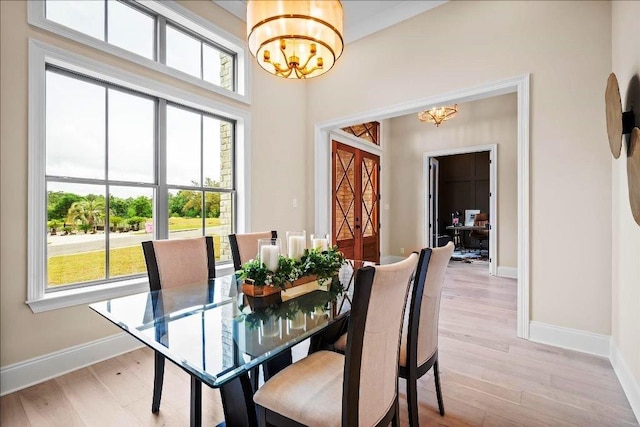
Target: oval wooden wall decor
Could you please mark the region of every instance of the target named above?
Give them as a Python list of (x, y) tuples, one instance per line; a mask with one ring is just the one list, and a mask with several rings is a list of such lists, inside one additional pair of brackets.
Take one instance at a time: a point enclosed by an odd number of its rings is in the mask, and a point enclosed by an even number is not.
[(606, 87), (605, 98), (606, 114), (607, 132), (611, 151), (614, 158), (619, 158), (621, 152), (623, 127), (622, 120), (622, 108), (621, 99), (618, 82), (614, 73), (611, 73), (608, 78)]
[(633, 218), (639, 226), (640, 224), (640, 128), (636, 127), (632, 130), (631, 139), (627, 161), (627, 171), (628, 177), (629, 197)]

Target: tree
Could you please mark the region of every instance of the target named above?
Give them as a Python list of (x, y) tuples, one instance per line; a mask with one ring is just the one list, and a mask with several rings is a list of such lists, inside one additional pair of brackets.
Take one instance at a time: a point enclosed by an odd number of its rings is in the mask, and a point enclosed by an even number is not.
[(73, 224), (80, 222), (82, 224), (87, 224), (94, 234), (96, 231), (96, 226), (100, 220), (100, 219), (104, 217), (105, 209), (104, 201), (94, 198), (94, 200), (84, 200), (73, 203), (69, 209), (67, 217), (67, 221)]
[(72, 193), (55, 192), (48, 192), (49, 203), (48, 214), (49, 220), (55, 219), (64, 220), (67, 216), (69, 210), (73, 203), (83, 200), (82, 197)]
[(153, 208), (151, 199), (145, 196), (141, 196), (130, 201), (126, 216), (130, 218), (135, 216), (144, 217), (152, 217)]
[(124, 200), (126, 199), (119, 198), (111, 195), (109, 198), (109, 204), (110, 212), (115, 215), (122, 217), (126, 217), (129, 205), (132, 200), (131, 198)]

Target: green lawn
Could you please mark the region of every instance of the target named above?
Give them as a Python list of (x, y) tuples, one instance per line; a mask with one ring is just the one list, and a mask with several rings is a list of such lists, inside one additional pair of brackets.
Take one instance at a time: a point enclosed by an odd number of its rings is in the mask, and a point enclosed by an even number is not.
[[(73, 283), (79, 283), (103, 279), (105, 275), (105, 256), (103, 250), (83, 253), (50, 257), (48, 261), (48, 286), (53, 287)], [(146, 273), (146, 266), (141, 245), (127, 247), (110, 250), (110, 277), (116, 277), (134, 274)], [(216, 254), (220, 254), (220, 236), (214, 236), (214, 249)]]
[[(169, 230), (174, 231), (194, 229), (200, 229), (202, 226), (202, 218), (193, 218), (171, 217), (169, 220)], [(216, 226), (220, 225), (220, 218), (206, 218), (206, 227)]]

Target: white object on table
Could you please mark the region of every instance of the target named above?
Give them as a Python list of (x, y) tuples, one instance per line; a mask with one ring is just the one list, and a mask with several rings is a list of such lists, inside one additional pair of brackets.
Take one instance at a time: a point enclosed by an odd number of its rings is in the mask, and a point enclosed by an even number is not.
[(278, 259), (279, 251), (277, 245), (263, 245), (260, 250), (260, 260), (266, 267), (268, 269), (275, 272), (278, 268)]
[(303, 234), (303, 236), (292, 235), (294, 236), (289, 236), (288, 241), (288, 257), (294, 259), (300, 259), (303, 255), (306, 248), (306, 238)]
[(312, 249), (319, 249), (322, 251), (326, 251), (328, 248), (328, 240), (325, 238), (315, 238), (313, 239), (312, 240)]

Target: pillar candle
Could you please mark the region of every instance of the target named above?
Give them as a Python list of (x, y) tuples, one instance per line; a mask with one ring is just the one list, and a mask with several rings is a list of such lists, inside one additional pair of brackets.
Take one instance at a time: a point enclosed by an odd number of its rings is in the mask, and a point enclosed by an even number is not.
[(260, 259), (263, 264), (265, 264), (266, 268), (270, 270), (275, 272), (278, 268), (278, 247), (274, 245), (263, 245), (260, 250)]
[(319, 249), (322, 251), (326, 251), (328, 248), (328, 242), (326, 238), (314, 238), (312, 241), (312, 248), (315, 249)]
[(288, 257), (294, 259), (299, 259), (303, 256), (306, 245), (306, 236), (293, 236), (289, 236), (288, 243)]

